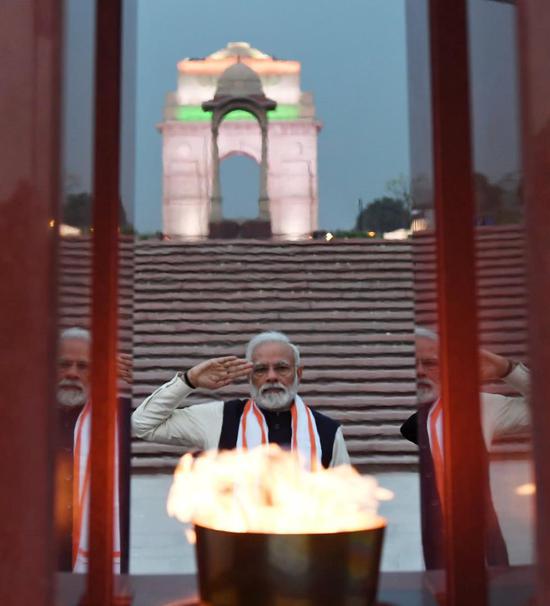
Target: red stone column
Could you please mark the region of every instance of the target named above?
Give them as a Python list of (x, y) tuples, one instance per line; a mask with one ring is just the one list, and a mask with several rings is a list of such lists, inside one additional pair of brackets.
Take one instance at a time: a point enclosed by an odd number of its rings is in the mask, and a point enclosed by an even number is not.
[(483, 503), (487, 478), (479, 408), (478, 351), (475, 277), (474, 212), (471, 147), (470, 95), (468, 53), (467, 0), (450, 1), (430, 0), (430, 13), (434, 174), (438, 273), (437, 277), (441, 372), (441, 393), (444, 409), (445, 516), (446, 538), (447, 603), (451, 606), (484, 606), (487, 602), (487, 584), (485, 567)]
[(537, 520), (537, 603), (541, 606), (550, 604), (550, 404), (550, 216), (550, 7), (548, 0), (523, 0), (518, 2), (519, 24), (521, 96), (523, 116), (524, 197), (526, 209), (527, 245), (528, 301), (530, 361), (532, 372), (532, 387), (531, 394), (533, 438), (537, 492), (536, 498)]
[(0, 415), (1, 422), (0, 455), (0, 603), (4, 606), (28, 604), (45, 606), (53, 604), (53, 574), (56, 561), (53, 526), (53, 457), (56, 428), (54, 388), (57, 332), (56, 287), (57, 218), (60, 190), (60, 119), (61, 13), (59, 0), (19, 0), (0, 3), (0, 58), (2, 77), (0, 100)]
[(116, 362), (117, 348), (118, 286), (120, 127), (121, 69), (121, 41), (122, 37), (121, 0), (97, 0), (96, 41), (94, 156), (93, 211), (92, 342), (92, 409), (90, 519), (90, 552), (86, 604), (93, 606), (101, 604), (107, 606), (113, 603), (113, 513), (115, 432), (117, 408)]

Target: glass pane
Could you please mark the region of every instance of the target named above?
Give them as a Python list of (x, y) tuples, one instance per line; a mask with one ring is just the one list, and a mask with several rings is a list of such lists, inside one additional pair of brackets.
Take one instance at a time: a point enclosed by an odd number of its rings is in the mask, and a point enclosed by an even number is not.
[[(517, 8), (514, 4), (479, 0), (470, 0), (469, 9), (474, 165), (478, 226), (476, 230), (479, 334), (480, 344), (484, 352), (481, 356), (481, 403), (482, 425), (489, 456), (490, 493), (486, 501), (486, 522), (488, 529), (487, 563), (490, 571), (491, 603), (497, 605), (510, 593), (510, 583), (500, 571), (498, 576), (491, 571), (495, 567), (510, 566), (508, 577), (521, 566), (532, 564), (534, 555), (534, 517), (532, 456), (530, 442), (528, 390), (529, 386), (529, 364), (527, 350), (527, 299), (525, 287), (525, 238), (523, 220), (522, 171), (520, 140), (517, 31)], [(528, 599), (530, 591), (527, 583), (525, 596), (516, 595), (517, 602)]]
[[(59, 345), (57, 407), (58, 429), (55, 500), (58, 570), (84, 572), (88, 570), (90, 481), (91, 393), (92, 290), (93, 256), (93, 193), (95, 2), (68, 2), (64, 14), (65, 45), (64, 50), (63, 181), (64, 185), (61, 214), (59, 258)], [(125, 147), (121, 160), (121, 203), (119, 209), (119, 231), (118, 380), (117, 417), (113, 464), (115, 481), (113, 506), (115, 511), (113, 542), (113, 569), (117, 572), (128, 572), (130, 476), (130, 428), (132, 364), (133, 306), (133, 173), (131, 148)], [(123, 86), (128, 89), (122, 100), (122, 136), (127, 142), (132, 140), (133, 123), (128, 117), (133, 115), (133, 98), (129, 97), (128, 73), (124, 69)], [(133, 50), (126, 39), (125, 57)]]
[[(516, 575), (519, 567), (533, 562), (533, 534), (532, 465), (526, 416), (525, 382), (521, 365), (527, 363), (525, 269), (518, 98), (516, 32), (517, 9), (512, 3), (472, 0), (469, 4), (472, 128), (474, 183), (477, 210), (475, 235), (478, 290), (477, 301), (482, 364), (480, 392), (483, 430), (488, 450), (490, 485), (480, 499), (485, 505), (487, 531), (486, 552), (492, 604), (518, 603), (525, 598), (518, 587), (517, 577), (503, 574), (502, 566), (509, 566)], [(417, 336), (417, 377), (419, 388), (419, 416), (426, 431), (418, 434), (421, 456), (421, 491), (424, 555), (426, 567), (442, 567), (443, 560), (438, 555), (442, 545), (441, 482), (438, 478), (437, 452), (441, 422), (438, 418), (437, 395), (430, 395), (430, 386), (438, 385), (436, 336), (422, 330), (437, 330), (436, 261), (435, 248), (431, 125), (430, 121), (429, 44), (426, 2), (408, 3), (409, 71), (411, 118), (411, 187), (413, 202), (413, 255), (415, 274), (415, 316), (422, 333)], [(521, 363), (509, 377), (501, 378), (515, 363)], [(436, 581), (433, 585), (441, 590), (442, 582)]]
[(402, 429), (404, 437), (416, 443), (419, 460), (419, 515), (421, 527), (421, 567), (429, 572), (426, 581), (430, 594), (445, 599), (444, 512), (442, 495), (443, 485), (441, 423), (441, 402), (439, 396), (439, 357), (438, 342), (437, 265), (435, 235), (435, 211), (433, 162), (430, 45), (428, 2), (424, 0), (407, 2), (407, 24), (410, 142), (412, 221), (412, 253), (414, 284), (415, 351), (417, 396), (415, 415), (408, 419)]
[[(137, 105), (142, 109), (136, 151), (136, 224), (141, 238), (136, 244), (133, 405), (137, 407), (160, 385), (206, 358), (232, 354), (242, 357), (248, 340), (261, 330), (283, 330), (300, 347), (305, 368), (300, 393), (306, 402), (342, 424), (352, 463), (395, 492), (394, 500), (382, 505), (389, 522), (381, 569), (390, 571), (422, 569), (416, 447), (402, 438), (398, 427), (413, 411), (415, 403), (412, 271), (409, 241), (383, 239), (383, 233), (406, 231), (410, 224), (408, 186), (408, 128), (405, 1), (368, 6), (354, 1), (345, 14), (335, 13), (327, 3), (317, 7), (316, 28), (306, 27), (312, 17), (310, 9), (286, 1), (268, 21), (241, 26), (255, 17), (242, 2), (225, 8), (209, 3), (198, 8), (138, 4)], [(242, 152), (259, 165), (253, 180), (255, 216), (263, 212), (257, 201), (261, 171), (261, 133), (250, 114), (229, 115), (220, 128), (217, 157), (222, 160), (221, 191), (214, 197), (215, 163), (210, 118), (199, 105), (214, 98), (221, 73), (210, 54), (235, 56), (240, 47), (242, 63), (266, 54), (265, 62), (301, 63), (300, 75), (261, 74), (265, 95), (280, 103), (270, 121), (268, 188), (271, 206), (271, 229), (276, 215), (293, 225), (306, 198), (316, 242), (292, 229), (277, 241), (231, 237), (217, 240), (208, 203), (221, 197), (221, 218), (244, 216), (226, 204), (231, 194), (249, 191), (250, 184), (235, 183), (223, 170), (225, 156)], [(133, 441), (131, 572), (140, 573), (194, 571), (194, 557), (181, 532), (180, 524), (166, 515), (166, 500), (176, 459), (186, 450), (182, 439)], [(193, 395), (193, 402), (247, 397), (249, 386), (243, 384)], [(181, 20), (195, 25), (182, 43), (180, 31)], [(220, 26), (212, 32), (209, 10), (216, 10)], [(255, 142), (246, 139), (250, 122), (255, 126)], [(294, 14), (291, 27), (283, 17), (287, 7)], [(209, 234), (195, 232), (197, 216)], [(236, 32), (253, 47), (233, 42)], [(288, 34), (283, 38), (276, 34), (280, 25)], [(154, 31), (165, 32), (160, 45)]]
[(93, 96), (95, 15), (93, 2), (76, 3), (67, 1), (64, 14), (63, 135), (63, 163), (59, 263), (59, 324), (57, 408), (58, 426), (55, 503), (58, 570), (66, 572), (78, 568), (81, 573), (87, 569), (82, 556), (78, 563), (77, 543), (82, 551), (87, 550), (87, 539), (78, 540), (81, 534), (86, 535), (87, 514), (82, 512), (80, 501), (89, 490), (88, 470), (90, 420), (88, 404), (91, 390), (91, 344), (90, 323), (92, 257), (90, 239), (92, 220)]

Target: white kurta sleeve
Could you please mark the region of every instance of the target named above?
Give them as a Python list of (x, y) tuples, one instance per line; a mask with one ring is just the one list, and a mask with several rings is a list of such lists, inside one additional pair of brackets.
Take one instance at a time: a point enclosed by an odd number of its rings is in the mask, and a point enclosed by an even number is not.
[(511, 397), (495, 394), (481, 393), (482, 398), (483, 432), (487, 449), (495, 437), (526, 431), (530, 424), (530, 413), (528, 401), (529, 389), (529, 370), (522, 364), (518, 364), (504, 380), (522, 395)]
[(350, 459), (344, 439), (342, 427), (339, 427), (335, 435), (333, 447), (333, 453), (332, 458), (330, 462), (330, 466), (332, 467), (346, 464), (350, 465)]
[(132, 432), (134, 436), (150, 441), (168, 444), (182, 445), (188, 448), (198, 448), (203, 450), (217, 448), (223, 421), (223, 401), (218, 401), (192, 405), (185, 401), (188, 395), (193, 391), (184, 381), (179, 373), (175, 377), (160, 387), (139, 406), (132, 415)]

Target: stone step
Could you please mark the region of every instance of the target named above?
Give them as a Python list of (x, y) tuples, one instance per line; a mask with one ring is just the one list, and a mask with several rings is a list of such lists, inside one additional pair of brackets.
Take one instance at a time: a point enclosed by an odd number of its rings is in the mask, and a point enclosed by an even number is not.
[[(412, 289), (398, 288), (384, 288), (372, 285), (370, 289), (363, 290), (358, 298), (357, 291), (351, 290), (325, 289), (322, 294), (308, 290), (296, 290), (272, 289), (268, 291), (256, 289), (249, 290), (244, 298), (241, 292), (228, 291), (219, 296), (219, 292), (214, 292), (213, 296), (202, 291), (197, 292), (181, 289), (174, 291), (158, 285), (140, 284), (139, 290), (134, 293), (134, 302), (139, 310), (143, 303), (164, 301), (168, 306), (171, 302), (184, 301), (190, 304), (207, 301), (216, 303), (218, 309), (233, 302), (244, 305), (254, 305), (259, 301), (264, 303), (282, 302), (288, 307), (292, 307), (296, 304), (313, 302), (326, 303), (333, 302), (337, 304), (342, 301), (353, 302), (359, 299), (363, 302), (379, 302), (384, 301), (389, 309), (397, 301), (405, 302), (411, 309), (414, 302)], [(433, 295), (432, 291), (428, 291), (430, 299)]]
[[(395, 369), (414, 371), (414, 361), (410, 356), (402, 357), (391, 356), (383, 357), (372, 357), (368, 359), (368, 365), (361, 354), (355, 357), (349, 356), (345, 357), (325, 355), (324, 356), (302, 355), (302, 361), (308, 369), (314, 368), (320, 371), (334, 371), (339, 373), (343, 370), (353, 370), (357, 369), (362, 372), (376, 372), (380, 373), (391, 372)], [(161, 369), (186, 369), (203, 360), (204, 358), (191, 352), (186, 352), (180, 357), (172, 355), (166, 356), (147, 356), (148, 348), (139, 348), (140, 356), (135, 358), (134, 371)], [(136, 347), (133, 354), (137, 354), (137, 347)]]
[(269, 306), (243, 310), (237, 304), (229, 311), (225, 308), (217, 312), (213, 309), (207, 311), (190, 309), (185, 310), (175, 307), (167, 309), (135, 311), (133, 316), (136, 323), (154, 321), (175, 322), (183, 318), (191, 320), (199, 325), (212, 320), (212, 312), (216, 313), (217, 321), (235, 324), (274, 320), (279, 320), (284, 317), (285, 321), (304, 321), (309, 323), (323, 321), (334, 323), (351, 322), (355, 321), (379, 323), (404, 320), (410, 322), (411, 314), (411, 308), (392, 310), (344, 309), (344, 310), (325, 308), (316, 310), (313, 318), (310, 310), (280, 309), (275, 311)]
[[(285, 330), (300, 346), (305, 367), (302, 395), (311, 403), (343, 424), (353, 462), (361, 467), (396, 465), (414, 467), (417, 463), (416, 449), (401, 438), (398, 427), (415, 408), (413, 323), (434, 324), (437, 312), (435, 239), (432, 234), (422, 234), (411, 241), (393, 242), (377, 240), (285, 243), (266, 241), (211, 241), (192, 243), (124, 240), (121, 244), (120, 334), (121, 347), (131, 348), (134, 358), (133, 405), (137, 405), (177, 369), (187, 368), (205, 358), (230, 354), (243, 355), (248, 337), (263, 329)], [(523, 271), (523, 232), (516, 226), (476, 228), (480, 340), (496, 352), (525, 359), (525, 287)], [(59, 289), (61, 326), (89, 325), (91, 261), (90, 241), (85, 238), (62, 239)], [(164, 446), (134, 442), (133, 466), (140, 469), (166, 469), (174, 465), (178, 458)], [(245, 381), (219, 394), (204, 394), (198, 398), (236, 397), (248, 393)], [(517, 441), (504, 447), (520, 448)]]

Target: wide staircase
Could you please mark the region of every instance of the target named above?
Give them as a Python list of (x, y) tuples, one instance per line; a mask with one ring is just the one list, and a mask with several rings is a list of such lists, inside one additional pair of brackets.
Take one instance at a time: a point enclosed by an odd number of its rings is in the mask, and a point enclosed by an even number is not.
[[(140, 242), (135, 249), (134, 343), (134, 383), (133, 398), (135, 406), (178, 370), (183, 370), (205, 358), (232, 354), (243, 356), (246, 343), (254, 334), (267, 330), (284, 331), (300, 348), (305, 369), (300, 392), (305, 401), (343, 424), (345, 437), (353, 463), (361, 467), (412, 465), (416, 462), (416, 448), (400, 437), (399, 426), (414, 409), (414, 348), (411, 339), (413, 324), (412, 269), (409, 243), (363, 241), (285, 243), (250, 241), (192, 243)], [(182, 450), (178, 448), (136, 441), (133, 446), (133, 466), (151, 468), (173, 467)], [(225, 399), (247, 396), (247, 384), (240, 383), (215, 394), (199, 393), (194, 400)]]
[[(435, 247), (434, 235), (429, 233), (398, 243), (380, 240), (284, 243), (265, 241), (211, 241), (196, 243), (122, 240), (121, 249), (120, 348), (134, 355), (133, 407), (175, 373), (209, 357), (231, 354), (243, 356), (246, 342), (259, 331), (284, 330), (300, 347), (305, 368), (300, 392), (306, 401), (342, 423), (352, 461), (363, 469), (414, 467), (417, 463), (417, 449), (400, 437), (399, 426), (415, 407), (413, 326), (415, 314), (418, 324), (436, 324)], [(482, 227), (476, 229), (480, 333), (480, 341), (485, 347), (509, 357), (526, 361), (526, 308), (522, 229), (517, 226)], [(84, 238), (61, 240), (60, 295), (60, 326), (90, 326), (90, 242)], [(159, 471), (172, 469), (182, 451), (178, 448), (132, 440), (132, 462), (134, 469)], [(499, 456), (514, 456), (528, 452), (528, 440), (503, 440), (492, 449)], [(195, 394), (195, 401), (247, 396), (247, 384), (241, 383), (214, 394)], [(492, 391), (507, 391), (501, 383), (483, 387)]]

